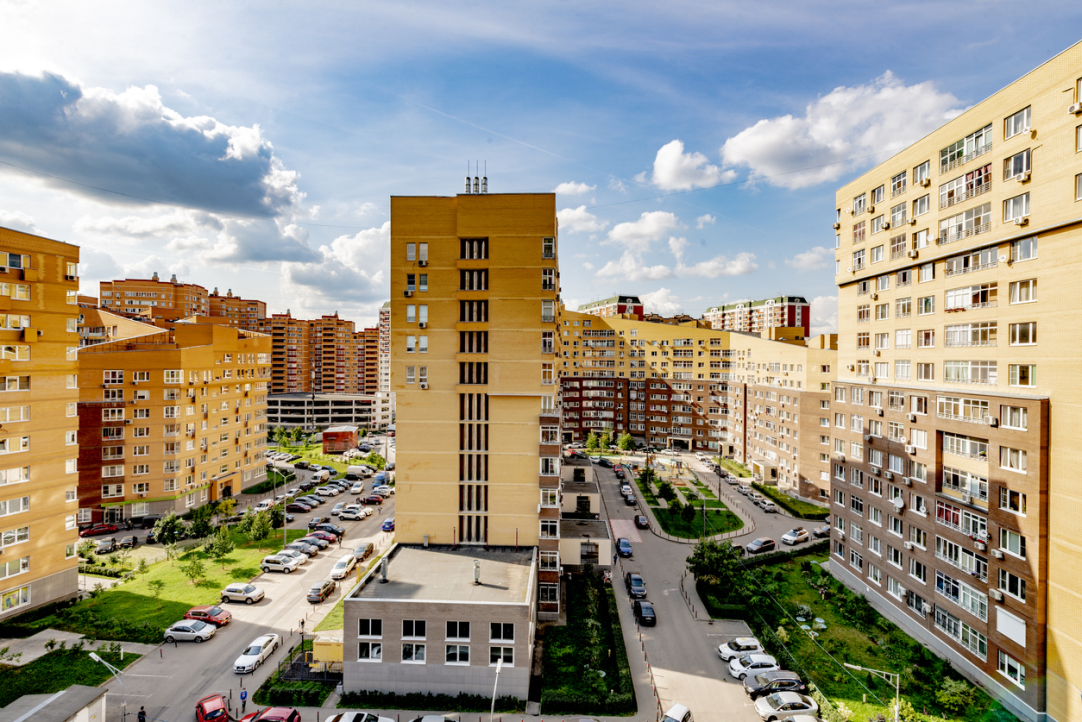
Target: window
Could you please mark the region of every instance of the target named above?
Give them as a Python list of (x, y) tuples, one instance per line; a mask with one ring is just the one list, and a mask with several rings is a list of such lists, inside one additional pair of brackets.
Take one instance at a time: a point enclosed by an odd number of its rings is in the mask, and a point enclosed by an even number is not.
[(447, 645), (446, 649), (445, 664), (452, 665), (468, 665), (470, 661), (469, 652), (470, 647), (467, 645)]
[(1016, 304), (1029, 303), (1037, 301), (1036, 294), (1037, 279), (1030, 279), (1022, 281), (1010, 283), (1010, 304)]
[(926, 161), (920, 165), (915, 167), (913, 171), (913, 179), (915, 184), (922, 184), (922, 182), (930, 178), (930, 161)]
[(446, 638), (449, 640), (464, 640), (468, 641), (470, 638), (470, 622), (454, 621), (448, 621), (446, 624)]
[(1009, 382), (1011, 386), (1020, 387), (1034, 387), (1037, 385), (1036, 380), (1036, 365), (1032, 365), (1011, 364), (1009, 367)]
[(416, 261), (416, 243), (406, 243), (406, 261)]
[(910, 567), (909, 572), (910, 576), (925, 583), (927, 582), (927, 567), (922, 563), (915, 559), (910, 559)]
[(169, 384), (179, 384), (183, 382), (183, 370), (164, 370), (164, 383)]
[(910, 317), (912, 313), (912, 300), (909, 296), (905, 298), (897, 299), (895, 303), (895, 314), (896, 318)]
[(895, 360), (895, 378), (899, 380), (906, 380), (910, 379), (911, 369), (910, 360)]
[(939, 231), (940, 243), (949, 243), (990, 230), (991, 218), (991, 203), (986, 203), (979, 206), (940, 221)]
[(876, 263), (880, 262), (884, 260), (884, 247), (882, 244), (871, 249), (871, 263)]
[(1006, 487), (1000, 487), (999, 492), (999, 509), (1021, 516), (1025, 516), (1026, 512), (1026, 494), (1011, 490)]
[(541, 538), (555, 539), (559, 538), (558, 529), (558, 524), (557, 520), (542, 519), (540, 525), (541, 529), (540, 534)]
[(1013, 114), (1005, 119), (1005, 125), (1004, 138), (1008, 139), (1026, 131), (1030, 130), (1030, 118), (1031, 108), (1028, 107)]
[(542, 322), (551, 323), (555, 322), (555, 301), (551, 300), (542, 300)]
[(1014, 346), (1025, 345), (1036, 345), (1036, 322), (1026, 322), (1024, 323), (1010, 324), (1010, 345)]
[(857, 271), (862, 270), (865, 266), (865, 251), (862, 249), (852, 253), (852, 265), (853, 271)]
[(1015, 197), (1004, 200), (1004, 222), (1011, 222), (1029, 215), (1029, 194), (1027, 193)]
[(1004, 179), (1008, 180), (1022, 176), (1031, 170), (1030, 165), (1031, 157), (1030, 150), (1028, 149), (1004, 159)]
[(871, 224), (871, 232), (873, 235), (883, 230), (883, 225), (885, 217), (884, 215), (880, 215), (873, 218)]
[(1028, 409), (1024, 407), (1009, 406), (1005, 405), (1001, 407), (1000, 423), (1003, 427), (1008, 428), (1024, 430), (1028, 430)]
[(918, 283), (923, 283), (935, 280), (935, 262), (923, 264), (918, 268)]
[(426, 644), (403, 643), (402, 648), (402, 658), (401, 660), (403, 664), (425, 664), (425, 658)]
[(403, 620), (402, 625), (402, 638), (407, 638), (424, 639), (426, 636), (426, 624), (425, 620)]
[(382, 662), (382, 644), (379, 642), (358, 642), (358, 661), (363, 662)]
[(416, 320), (416, 306), (412, 304), (408, 304), (406, 307), (406, 323), (414, 323)]
[(1000, 446), (1000, 464), (1001, 468), (1025, 473), (1027, 469), (1027, 451), (1016, 449)]
[(998, 589), (1018, 599), (1024, 603), (1026, 599), (1026, 581), (1002, 568), (998, 569)]
[(358, 619), (358, 637), (371, 637), (382, 638), (382, 619)]
[(496, 666), (501, 660), (504, 666), (513, 666), (514, 660), (514, 651), (513, 647), (504, 647), (494, 646), (490, 648), (490, 666)]
[(884, 201), (885, 195), (885, 186), (880, 185), (871, 192), (871, 204), (880, 203)]
[(903, 202), (891, 208), (890, 221), (891, 227), (898, 228), (905, 224), (907, 219), (907, 204)]
[(854, 198), (852, 213), (855, 216), (865, 212), (866, 208), (866, 194), (862, 193)]
[(414, 353), (416, 350), (416, 336), (411, 335), (407, 335), (406, 340), (406, 353)]
[(1004, 552), (1009, 553), (1022, 559), (1026, 559), (1026, 544), (1025, 537), (1018, 533), (1012, 530), (1000, 528), (1000, 541), (999, 546)]
[(428, 273), (424, 273), (419, 275), (419, 291), (424, 292), (428, 291)]
[(935, 308), (935, 296), (929, 296), (927, 297), (918, 298), (918, 315), (929, 315), (934, 314)]
[[(930, 209), (930, 196), (927, 194), (913, 201), (913, 214), (914, 218), (921, 215), (928, 213)], [(921, 231), (923, 244), (927, 246), (927, 231)]]
[(997, 669), (1000, 673), (1022, 688), (1025, 688), (1025, 667), (1019, 662), (999, 649)]
[(490, 641), (497, 642), (495, 641), (513, 642), (515, 638), (514, 623), (506, 623), (492, 622), (490, 625)]
[(555, 258), (555, 237), (544, 237), (542, 241), (542, 259), (551, 259)]
[(935, 331), (931, 329), (917, 331), (918, 348), (934, 348), (935, 344)]
[(862, 243), (865, 239), (866, 231), (866, 221), (861, 221), (853, 225), (853, 235), (852, 244)]
[(1077, 174), (1075, 177), (1075, 200), (1082, 200), (1082, 174)]
[(891, 198), (895, 197), (900, 194), (905, 193), (907, 185), (907, 171), (904, 171), (891, 178)]
[(1025, 239), (1011, 242), (1011, 262), (1017, 262), (1037, 258), (1038, 242), (1037, 236)]

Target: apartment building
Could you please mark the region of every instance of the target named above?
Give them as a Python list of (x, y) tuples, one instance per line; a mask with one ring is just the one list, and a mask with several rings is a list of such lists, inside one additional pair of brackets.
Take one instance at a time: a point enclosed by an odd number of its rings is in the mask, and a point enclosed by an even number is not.
[(803, 328), (805, 337), (810, 336), (810, 305), (804, 297), (779, 296), (767, 299), (736, 302), (707, 309), (703, 318), (713, 328), (717, 329), (758, 334), (770, 328)]
[(825, 500), (829, 497), (830, 445), (829, 413), (830, 385), (837, 353), (835, 336), (804, 340), (803, 329), (772, 329), (760, 335), (731, 333), (692, 325), (677, 326), (622, 318), (599, 318), (565, 310), (561, 315), (561, 379), (564, 441), (581, 441), (591, 433), (609, 432), (613, 439), (627, 431), (643, 445), (718, 454), (746, 463), (760, 479), (813, 500)]
[(209, 295), (206, 288), (196, 284), (180, 283), (174, 273), (169, 282), (161, 281), (156, 271), (150, 279), (129, 279), (104, 281), (99, 284), (100, 307), (117, 314), (135, 315), (170, 321), (194, 315), (210, 315)]
[[(492, 665), (502, 661), (501, 692), (526, 697), (538, 614), (559, 614), (560, 440), (556, 354), (558, 289), (555, 194), (471, 194), (452, 197), (391, 197), (391, 388), (397, 394), (396, 549), (390, 560), (387, 585), (371, 584), (372, 573), (345, 600), (345, 629), (358, 632), (345, 646), (345, 688), (431, 690), (434, 682), (454, 681), (453, 689), (490, 695)], [(492, 583), (473, 585), (469, 568)], [(484, 621), (469, 617), (484, 608)], [(395, 593), (398, 578), (406, 584)]]
[(76, 468), (78, 313), (77, 300), (79, 247), (0, 227), (0, 334), (6, 339), (0, 349), (0, 366), (5, 404), (0, 410), (0, 453), (4, 460), (0, 471), (0, 619), (18, 614), (28, 609), (74, 596), (77, 592)]
[(94, 307), (87, 307), (80, 305), (78, 320), (79, 347), (111, 342), (118, 339), (158, 333), (161, 329), (156, 326), (144, 323)]
[(378, 334), (378, 391), (391, 394), (390, 364), (391, 342), (390, 332), (391, 311), (389, 300), (379, 309)]
[(230, 288), (224, 296), (219, 294), (217, 287), (208, 296), (209, 315), (221, 319), (226, 319), (218, 323), (248, 330), (257, 330), (258, 322), (266, 318), (267, 307), (265, 302), (253, 299), (243, 299), (233, 294)]
[(833, 572), (1025, 719), (1082, 720), (1082, 584), (1082, 488), (1077, 483), (1082, 447), (1072, 433), (1082, 402), (1077, 335), (1082, 320), (1075, 284), (1082, 268), (1078, 252), (1082, 193), (1082, 43), (1067, 50), (836, 192), (836, 277), (839, 299), (839, 362), (833, 402)]
[(379, 327), (373, 327), (356, 332), (355, 336), (357, 359), (356, 363), (361, 375), (359, 382), (358, 391), (363, 394), (374, 395), (379, 392)]
[(281, 394), (311, 391), (311, 379), (309, 325), (307, 321), (293, 318), (288, 310), (283, 314), (273, 314), (269, 317), (258, 321), (255, 330), (271, 337), (272, 343), (272, 373), (270, 385), (270, 394)]
[(578, 312), (604, 317), (630, 315), (639, 320), (643, 320), (644, 308), (638, 296), (619, 295), (585, 304), (579, 306)]
[(181, 514), (197, 506), (235, 494), (265, 478), (267, 391), (271, 374), (270, 337), (253, 332), (210, 323), (178, 323), (169, 331), (85, 347), (79, 351), (80, 369), (78, 448), (78, 511), (80, 524), (127, 519), (174, 511)]

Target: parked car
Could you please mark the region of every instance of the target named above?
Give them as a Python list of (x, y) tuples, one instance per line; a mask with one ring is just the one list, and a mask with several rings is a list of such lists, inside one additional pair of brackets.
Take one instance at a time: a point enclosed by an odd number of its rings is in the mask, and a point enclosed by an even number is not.
[(776, 504), (768, 499), (765, 499), (760, 502), (760, 506), (764, 512), (769, 513), (778, 513), (778, 508)]
[(312, 530), (316, 529), (319, 524), (330, 522), (330, 518), (325, 516), (316, 516), (311, 519), (308, 524), (308, 528)]
[(693, 716), (689, 709), (684, 705), (676, 703), (672, 705), (665, 713), (660, 722), (694, 722)]
[(213, 694), (200, 699), (196, 704), (195, 710), (196, 716), (196, 722), (228, 722), (229, 716), (228, 703), (225, 697), (220, 694)]
[(313, 604), (321, 603), (331, 595), (337, 586), (336, 582), (332, 580), (325, 580), (314, 585), (309, 591), (306, 597), (307, 601)]
[(339, 520), (359, 520), (371, 515), (374, 513), (371, 508), (365, 507), (358, 507), (354, 508), (346, 507), (339, 516)]
[(266, 661), (280, 645), (281, 639), (279, 635), (271, 633), (255, 638), (234, 662), (234, 673), (242, 674), (252, 672)]
[(625, 504), (629, 506), (635, 506), (637, 503), (636, 497), (632, 494), (628, 494), (624, 497), (625, 501)]
[(794, 545), (806, 542), (809, 540), (810, 536), (808, 531), (802, 527), (796, 527), (785, 533), (781, 538), (781, 543), (788, 545)]
[(310, 535), (298, 539), (293, 543), (301, 543), (313, 547), (317, 552), (328, 548), (330, 544), (327, 540), (319, 537), (314, 536)]
[(395, 722), (395, 719), (384, 717), (380, 717), (370, 712), (358, 711), (353, 712), (347, 712), (336, 714), (326, 718), (325, 722)]
[(356, 566), (357, 562), (356, 558), (352, 554), (341, 557), (332, 569), (330, 576), (334, 580), (339, 580), (348, 577)]
[(191, 641), (200, 643), (214, 636), (216, 629), (213, 625), (197, 620), (181, 620), (167, 628), (164, 635), (164, 641), (168, 643), (183, 641)]
[(607, 458), (601, 457), (596, 464), (604, 468), (614, 468), (615, 464)]
[(95, 554), (104, 554), (116, 551), (118, 548), (117, 540), (113, 538), (98, 541), (95, 550)]
[(649, 529), (649, 522), (648, 518), (644, 515), (639, 515), (635, 517), (635, 527), (642, 529)]
[(756, 712), (764, 722), (772, 722), (791, 719), (795, 715), (807, 715), (818, 716), (818, 704), (811, 698), (797, 692), (777, 692), (760, 698), (755, 702), (754, 707)]
[(317, 488), (315, 492), (318, 496), (331, 497), (339, 495), (341, 492), (338, 488), (328, 485)]
[(747, 493), (748, 498), (758, 507), (764, 498), (761, 494), (753, 490), (749, 490)]
[(747, 496), (751, 490), (749, 486), (745, 484), (740, 484), (737, 488), (737, 493)]
[(317, 525), (314, 531), (333, 535), (333, 538), (329, 538), (328, 541), (332, 542), (337, 541), (337, 537), (343, 537), (345, 534), (345, 529), (338, 525), (332, 523), (328, 521)]
[(371, 493), (387, 498), (395, 494), (395, 487), (387, 485), (381, 485), (373, 488)]
[(639, 600), (635, 600), (633, 607), (633, 613), (637, 622), (643, 626), (656, 626), (657, 617), (653, 606), (650, 602)]
[(718, 648), (718, 653), (720, 658), (725, 661), (729, 661), (735, 657), (738, 657), (746, 654), (763, 653), (764, 649), (759, 641), (752, 637), (738, 637), (722, 644)]
[(806, 685), (797, 673), (785, 670), (763, 672), (753, 676), (746, 677), (743, 683), (745, 693), (753, 700), (766, 695), (781, 691), (797, 692), (803, 694), (807, 691)]
[(243, 602), (250, 605), (262, 600), (266, 593), (260, 588), (250, 584), (244, 583), (235, 583), (227, 586), (221, 593), (221, 598), (223, 603), (232, 602)]
[(677, 452), (673, 449), (665, 448), (657, 452), (658, 454), (670, 456), (676, 456)]
[(213, 605), (201, 605), (190, 608), (184, 615), (184, 619), (189, 620), (196, 620), (208, 623), (220, 628), (230, 623), (232, 619), (232, 614), (219, 606)]
[(301, 722), (301, 715), (296, 709), (285, 707), (271, 707), (260, 711), (251, 713), (243, 717), (239, 722)]
[(361, 495), (364, 491), (364, 485), (362, 481), (358, 481), (353, 484), (350, 489), (350, 493), (354, 495)]
[(287, 512), (306, 513), (311, 511), (312, 507), (302, 502), (294, 502), (287, 505), (285, 508)]
[(614, 469), (615, 475), (617, 479), (622, 480), (625, 478), (625, 472), (621, 466), (617, 465)]
[(307, 549), (302, 545), (293, 546), (298, 543), (296, 541), (285, 547), (282, 551), (278, 552), (280, 556), (294, 559), (302, 566), (309, 562), (309, 558), (314, 555), (310, 552), (310, 548)]
[(630, 572), (625, 573), (625, 584), (627, 591), (632, 598), (643, 599), (646, 597), (646, 588), (645, 583), (642, 578), (638, 573)]
[(776, 545), (773, 539), (765, 538), (759, 538), (754, 540), (747, 545), (746, 550), (749, 555), (757, 554), (776, 550)]
[(330, 513), (332, 517), (339, 516), (342, 511), (346, 506), (346, 502), (338, 502), (332, 509)]
[(79, 532), (79, 537), (85, 537), (96, 536), (104, 534), (117, 532), (120, 529), (114, 524), (108, 523), (104, 523), (85, 528)]
[(273, 571), (288, 574), (300, 567), (299, 561), (290, 557), (286, 557), (275, 554), (265, 557), (261, 563), (261, 568), (264, 573), (269, 573)]
[(822, 525), (812, 530), (812, 536), (815, 538), (830, 538), (831, 528), (829, 525)]
[(297, 501), (305, 504), (313, 508), (317, 507), (326, 502), (316, 495), (305, 495), (307, 496), (298, 497)]
[(364, 503), (367, 505), (381, 505), (383, 502), (383, 497), (378, 495), (373, 494), (368, 496), (364, 498)]
[(268, 499), (259, 502), (255, 507), (255, 512), (261, 512), (269, 510), (273, 506), (273, 502)]
[(385, 470), (390, 471), (396, 470), (395, 469), (396, 465), (394, 461), (388, 461), (385, 465)]
[(142, 518), (140, 526), (144, 530), (153, 528), (157, 522), (162, 518), (160, 515), (149, 515)]
[(310, 468), (309, 462), (302, 460), (293, 464), (295, 469), (305, 470)]
[(395, 529), (395, 521), (393, 516), (384, 521), (380, 529), (385, 532), (393, 532)]
[(590, 456), (588, 457), (592, 464), (599, 464), (602, 458), (599, 454), (594, 456)]
[(772, 656), (764, 654), (750, 654), (732, 658), (729, 664), (729, 671), (730, 675), (741, 681), (747, 676), (780, 669), (776, 659)]
[(617, 543), (617, 553), (623, 557), (631, 557), (633, 553), (631, 542), (626, 538), (618, 538)]
[(632, 487), (626, 482), (622, 482), (619, 488), (621, 495), (625, 496), (632, 493)]
[(366, 559), (374, 552), (374, 546), (371, 542), (357, 546), (354, 550), (353, 553), (354, 558), (361, 562)]

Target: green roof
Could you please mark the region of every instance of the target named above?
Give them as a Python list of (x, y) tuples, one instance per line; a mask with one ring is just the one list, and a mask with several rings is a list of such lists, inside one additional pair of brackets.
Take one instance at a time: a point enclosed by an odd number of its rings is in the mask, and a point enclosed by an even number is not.
[(743, 301), (725, 305), (711, 307), (707, 309), (707, 313), (717, 311), (725, 311), (736, 310), (739, 308), (753, 308), (766, 305), (769, 300), (776, 304), (793, 303), (808, 304), (807, 300), (803, 297), (778, 296), (774, 298), (750, 301)]
[(604, 306), (616, 303), (622, 303), (641, 304), (639, 297), (627, 295), (618, 295), (585, 304), (579, 306), (578, 311), (584, 311), (588, 309)]

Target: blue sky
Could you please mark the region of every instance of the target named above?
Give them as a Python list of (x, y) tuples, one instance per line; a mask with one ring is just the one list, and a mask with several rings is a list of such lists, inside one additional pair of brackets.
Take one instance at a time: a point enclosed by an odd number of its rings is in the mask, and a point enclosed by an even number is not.
[(267, 301), (272, 311), (308, 315), (334, 312), (368, 325), (387, 296), (388, 199), (392, 195), (457, 193), (469, 161), (486, 161), (492, 192), (559, 191), (563, 296), (571, 306), (616, 292), (641, 294), (654, 311), (698, 314), (712, 304), (785, 293), (814, 299), (814, 327), (830, 331), (835, 314), (831, 268), (834, 189), (1079, 40), (1082, 7), (1074, 3), (945, 2), (713, 2), (383, 3), (35, 2), (0, 0), (0, 223), (83, 246), (83, 292), (96, 294), (98, 280), (157, 272)]

